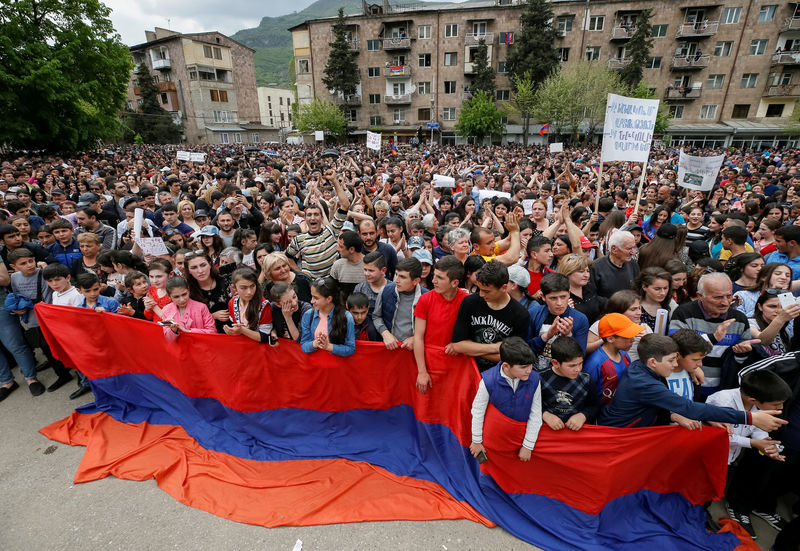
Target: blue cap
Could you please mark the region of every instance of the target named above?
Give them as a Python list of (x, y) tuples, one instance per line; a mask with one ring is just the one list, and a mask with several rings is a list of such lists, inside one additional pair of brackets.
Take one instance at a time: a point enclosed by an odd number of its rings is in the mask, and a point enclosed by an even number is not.
[(211, 225), (207, 225), (192, 234), (192, 237), (195, 238), (203, 236), (210, 236), (219, 235), (220, 231), (216, 226)]
[(433, 259), (431, 253), (427, 250), (423, 248), (414, 251), (412, 256), (417, 259), (422, 263), (426, 263), (432, 266), (433, 264)]
[(419, 236), (414, 236), (409, 238), (408, 239), (407, 244), (409, 249), (415, 249), (424, 248), (425, 244), (423, 238)]

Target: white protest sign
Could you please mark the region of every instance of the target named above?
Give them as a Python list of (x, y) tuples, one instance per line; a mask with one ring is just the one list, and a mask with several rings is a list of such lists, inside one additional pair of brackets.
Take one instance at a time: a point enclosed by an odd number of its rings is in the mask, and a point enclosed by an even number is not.
[(374, 133), (367, 130), (366, 139), (366, 148), (375, 150), (379, 151), (381, 147), (382, 135), (381, 133)]
[(496, 190), (491, 190), (485, 189), (479, 191), (479, 202), (481, 202), (487, 198), (500, 197), (504, 198), (511, 199), (510, 193), (500, 191)]
[(181, 161), (189, 161), (191, 157), (191, 156), (190, 152), (186, 151), (177, 151), (176, 158)]
[(433, 177), (433, 187), (445, 188), (455, 188), (455, 179), (444, 175), (434, 174)]
[(681, 151), (679, 160), (678, 171), (678, 184), (683, 187), (694, 190), (707, 191), (712, 189), (714, 185), (722, 163), (724, 159), (724, 155), (704, 157), (699, 157), (687, 155)]
[(525, 215), (529, 215), (532, 214), (532, 205), (534, 204), (535, 200), (536, 199), (524, 199), (522, 202), (524, 213)]
[(605, 117), (601, 162), (620, 161), (646, 162), (648, 158), (653, 135), (659, 100), (631, 98), (609, 93)]
[(142, 238), (133, 240), (142, 250), (144, 255), (151, 255), (156, 256), (169, 254), (169, 252), (161, 237), (156, 237), (152, 238)]
[(324, 139), (324, 131), (315, 131), (314, 133), (315, 137), (315, 141), (323, 141)]
[(553, 143), (549, 144), (549, 149), (550, 153), (554, 153), (563, 152), (563, 143), (559, 142), (555, 142), (557, 143)]
[(206, 155), (205, 153), (196, 153), (192, 152), (191, 154), (190, 152), (190, 161), (193, 162), (204, 162)]
[(140, 239), (141, 237), (144, 211), (140, 208), (136, 208), (134, 212), (133, 235), (134, 239)]

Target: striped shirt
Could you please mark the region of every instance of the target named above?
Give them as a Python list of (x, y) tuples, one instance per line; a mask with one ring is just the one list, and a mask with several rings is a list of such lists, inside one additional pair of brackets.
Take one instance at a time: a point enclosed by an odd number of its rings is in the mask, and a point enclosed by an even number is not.
[(339, 257), (337, 245), (338, 235), (346, 219), (347, 213), (341, 209), (337, 209), (332, 220), (328, 226), (324, 226), (320, 232), (315, 234), (303, 233), (296, 236), (289, 244), (286, 251), (287, 255), (296, 261), (300, 260), (298, 264), (301, 271), (313, 279), (327, 276), (333, 264)]

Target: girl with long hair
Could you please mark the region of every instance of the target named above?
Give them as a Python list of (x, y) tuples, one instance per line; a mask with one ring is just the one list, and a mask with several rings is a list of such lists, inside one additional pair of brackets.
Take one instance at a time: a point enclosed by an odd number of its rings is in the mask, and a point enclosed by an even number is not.
[(224, 325), (223, 330), (227, 335), (243, 335), (262, 344), (267, 343), (273, 346), (278, 346), (277, 335), (273, 327), (272, 309), (269, 301), (263, 297), (257, 274), (250, 267), (242, 267), (234, 271), (231, 278), (233, 288), (236, 294), (228, 303), (228, 313), (233, 326)]
[(733, 283), (733, 293), (743, 290), (749, 290), (754, 288), (759, 274), (765, 263), (763, 257), (757, 252), (740, 254), (728, 261), (725, 268)]
[(185, 275), (192, 299), (205, 304), (209, 309), (214, 319), (217, 332), (223, 334), (225, 325), (229, 318), (228, 311), (228, 303), (230, 299), (229, 285), (219, 273), (208, 254), (201, 250), (189, 252), (185, 256)]
[(312, 308), (303, 315), (301, 333), (301, 349), (306, 353), (312, 353), (318, 350), (326, 350), (335, 355), (344, 357), (352, 355), (355, 351), (355, 337), (354, 322), (352, 316), (341, 302), (338, 283), (330, 277), (316, 279), (312, 284), (311, 289), (312, 298), (311, 300)]
[(766, 289), (757, 299), (753, 317), (750, 318), (750, 328), (752, 337), (761, 340), (761, 344), (768, 356), (784, 354), (792, 349), (792, 340), (794, 336), (794, 319), (800, 315), (800, 306), (793, 304), (787, 308), (782, 307), (778, 296), (782, 290), (772, 289)]
[[(640, 306), (642, 311), (639, 323), (649, 326), (651, 330), (663, 334), (663, 330), (656, 327), (657, 316), (658, 310), (663, 309), (670, 313), (670, 303), (672, 296), (672, 277), (670, 273), (661, 268), (652, 267), (642, 270), (636, 280), (635, 286), (640, 296)], [(669, 326), (669, 315), (666, 316), (665, 328)]]
[(690, 301), (687, 290), (688, 274), (687, 266), (681, 261), (677, 259), (672, 259), (665, 264), (664, 269), (671, 274), (672, 286), (672, 299), (677, 306)]
[(751, 319), (754, 316), (756, 303), (761, 294), (768, 289), (772, 289), (789, 290), (792, 280), (792, 273), (791, 269), (787, 264), (781, 263), (769, 263), (762, 267), (758, 275), (755, 286), (751, 289), (743, 290), (734, 293), (734, 299), (739, 302), (737, 309)]

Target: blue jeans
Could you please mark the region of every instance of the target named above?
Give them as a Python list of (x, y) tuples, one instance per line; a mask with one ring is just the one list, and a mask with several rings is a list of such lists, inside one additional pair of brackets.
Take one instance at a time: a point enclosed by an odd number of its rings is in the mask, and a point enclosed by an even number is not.
[[(3, 344), (14, 357), (25, 379), (30, 380), (36, 378), (35, 360), (32, 352), (24, 338), (22, 327), (17, 316), (0, 306), (0, 340)], [(4, 354), (0, 354), (0, 385), (4, 385), (13, 381), (13, 375)]]

